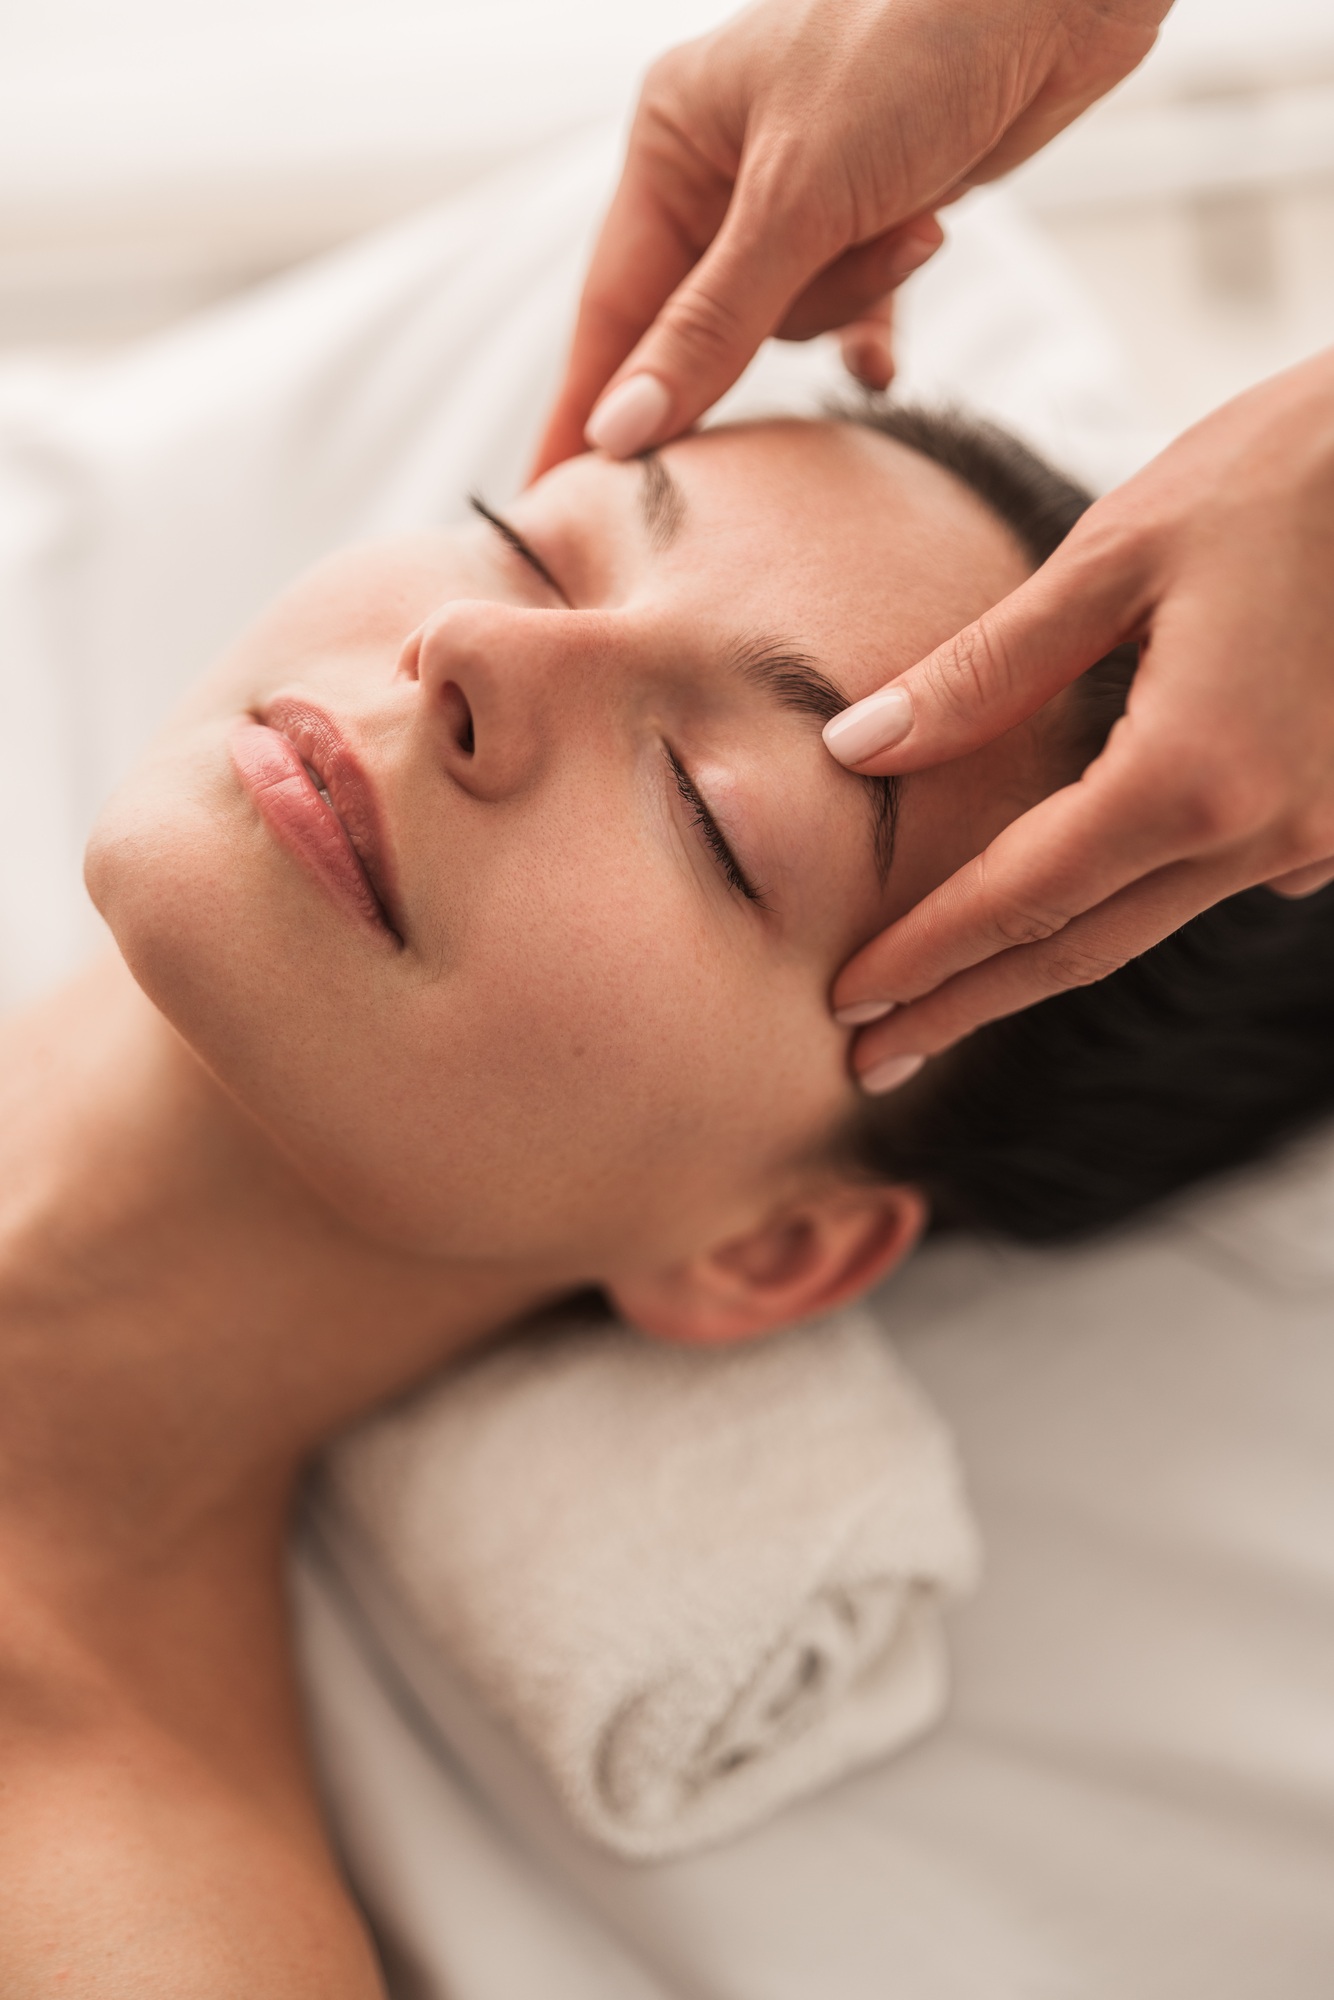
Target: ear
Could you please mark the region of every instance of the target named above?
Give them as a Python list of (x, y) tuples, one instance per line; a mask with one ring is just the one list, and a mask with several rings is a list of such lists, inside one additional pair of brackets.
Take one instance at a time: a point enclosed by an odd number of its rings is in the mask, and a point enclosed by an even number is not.
[(750, 1338), (829, 1312), (861, 1295), (905, 1258), (919, 1239), (929, 1216), (925, 1198), (912, 1186), (838, 1184), (827, 1191), (781, 1206), (750, 1231), (665, 1272), (610, 1280), (605, 1287), (618, 1310), (631, 1323), (662, 1338), (696, 1344), (717, 1344)]

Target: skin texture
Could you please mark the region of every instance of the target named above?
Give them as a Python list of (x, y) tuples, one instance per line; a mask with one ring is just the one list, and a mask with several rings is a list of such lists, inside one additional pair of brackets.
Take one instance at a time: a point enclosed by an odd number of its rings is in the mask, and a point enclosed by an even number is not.
[[(570, 1286), (598, 1280), (643, 1324), (687, 1340), (750, 1335), (855, 1293), (908, 1251), (925, 1213), (916, 1191), (848, 1184), (820, 1149), (855, 1093), (826, 988), (846, 951), (920, 896), (1050, 782), (1051, 716), (907, 788), (889, 879), (874, 868), (867, 789), (823, 754), (816, 718), (779, 708), (724, 665), (728, 646), (780, 633), (824, 658), (844, 697), (859, 695), (1015, 586), (1025, 566), (1003, 530), (942, 472), (885, 440), (841, 426), (779, 425), (687, 441), (667, 454), (687, 503), (674, 543), (640, 518), (645, 469), (584, 459), (526, 494), (513, 513), (569, 603), (487, 526), (338, 557), (300, 583), (203, 685), (102, 819), (88, 874), (121, 952), (0, 1033), (0, 1980), (5, 1994), (359, 2000), (381, 1990), (371, 1951), (327, 1849), (302, 1741), (279, 1577), (284, 1520), (300, 1465), (330, 1432)], [(381, 799), (404, 946), (371, 929), (272, 837), (230, 760), (237, 723), (286, 691), (322, 701), (354, 742)], [(763, 911), (730, 888), (664, 763), (669, 740), (767, 896)]]
[[(811, 1160), (847, 1105), (846, 1039), (827, 1019), (828, 982), (850, 949), (913, 902), (1042, 787), (1025, 737), (911, 788), (888, 883), (874, 868), (868, 788), (824, 756), (817, 715), (791, 713), (726, 664), (738, 648), (791, 647), (825, 662), (840, 700), (944, 633), (965, 601), (980, 610), (1023, 576), (1026, 565), (985, 509), (936, 467), (853, 426), (785, 424), (688, 441), (669, 453), (687, 509), (670, 548), (639, 520), (645, 469), (584, 458), (524, 495), (509, 513), (569, 602), (488, 526), (339, 560), (298, 587), (209, 683), (101, 824), (89, 861), (93, 890), (143, 988), (226, 1085), (263, 1114), (330, 1204), (415, 1253), (534, 1269), (544, 1287), (603, 1282), (650, 1328), (661, 1323), (644, 1272), (669, 1268), (805, 1199)], [(369, 949), (276, 845), (233, 777), (226, 747), (238, 715), (291, 693), (323, 701), (349, 734), (380, 790), (400, 885), (406, 949)], [(765, 901), (759, 908), (731, 889), (679, 793), (667, 751), (688, 769)]]
[(1140, 62), (1151, 47), (1169, 0), (765, 0), (713, 33), (669, 52), (649, 70), (635, 114), (623, 174), (589, 266), (568, 367), (536, 460), (539, 471), (580, 450), (590, 414), (606, 391), (646, 373), (663, 387), (655, 415), (634, 435), (592, 440), (624, 454), (681, 433), (735, 381), (766, 335), (800, 339), (841, 327), (847, 364), (868, 385), (882, 389), (892, 376), (888, 297), (943, 239), (931, 211), (1030, 156)]
[(1260, 882), (1299, 896), (1334, 877), (1334, 352), (1325, 354), (1250, 391), (1194, 427), (1123, 487), (1097, 502), (1032, 580), (894, 682), (911, 696), (912, 729), (883, 754), (862, 758), (856, 769), (908, 773), (978, 748), (992, 732), (1007, 730), (1114, 645), (1138, 637), (1142, 659), (1124, 718), (1081, 780), (1038, 805), (852, 960), (835, 984), (835, 1004), (898, 1002), (895, 1013), (861, 1037), (854, 1057), (860, 1072), (910, 1052), (932, 1055), (985, 1021), (1109, 973), (1221, 898)]

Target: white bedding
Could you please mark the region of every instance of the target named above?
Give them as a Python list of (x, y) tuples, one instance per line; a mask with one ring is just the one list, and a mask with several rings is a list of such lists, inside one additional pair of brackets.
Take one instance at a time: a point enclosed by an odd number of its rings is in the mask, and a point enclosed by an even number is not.
[[(944, 1731), (899, 1762), (844, 1785), (716, 1854), (645, 1870), (599, 1860), (568, 1835), (521, 1764), (462, 1704), (447, 1747), (406, 1708), (380, 1638), (355, 1622), (308, 1556), (297, 1573), (312, 1711), (340, 1840), (384, 1937), (397, 1994), (486, 2000), (1113, 2000), (1327, 2000), (1334, 1978), (1334, 1170), (1328, 1151), (1285, 1186), (1280, 1172), (1096, 1252), (997, 1259), (964, 1245), (929, 1250), (881, 1300), (898, 1345), (957, 1434), (990, 1556), (987, 1586), (954, 1628), (958, 1697)], [(0, 995), (32, 993), (79, 958), (93, 933), (77, 887), (77, 854), (90, 816), (167, 701), (291, 569), (340, 540), (451, 515), (471, 482), (498, 494), (515, 484), (563, 345), (583, 250), (612, 165), (611, 140), (573, 148), (109, 363), (0, 371), (0, 703), (12, 757), (0, 801)], [(988, 407), (1097, 480), (1127, 469), (1145, 448), (1089, 311), (998, 196), (958, 215), (953, 248), (908, 295), (903, 346), (906, 384)], [(750, 395), (809, 397), (834, 378), (827, 358), (783, 352)]]
[(394, 1668), (395, 1634), (370, 1630), (309, 1548), (296, 1574), (320, 1762), (353, 1873), (376, 1921), (401, 2000), (825, 2000), (1329, 2000), (1334, 1978), (1334, 1142), (1330, 1139), (1108, 1246), (1071, 1254), (997, 1254), (962, 1244), (929, 1249), (880, 1295), (879, 1312), (958, 1440), (989, 1553), (984, 1589), (950, 1624), (956, 1693), (943, 1727), (907, 1755), (831, 1790), (722, 1850), (649, 1869), (609, 1861), (568, 1832), (532, 1775), (459, 1694), (446, 1741), (417, 1712)]

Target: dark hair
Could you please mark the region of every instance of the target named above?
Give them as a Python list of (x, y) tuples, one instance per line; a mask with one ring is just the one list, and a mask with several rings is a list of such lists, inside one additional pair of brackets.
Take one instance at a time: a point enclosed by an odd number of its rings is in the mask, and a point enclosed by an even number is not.
[[(1254, 1158), (1334, 1107), (1334, 887), (1295, 902), (1255, 888), (1207, 911), (1098, 984), (1073, 989), (983, 1028), (928, 1066), (902, 1091), (862, 1105), (850, 1136), (854, 1164), (876, 1178), (916, 1184), (928, 1194), (938, 1226), (962, 1225), (1034, 1241), (1079, 1237), (1115, 1225), (1196, 1180)], [(998, 427), (961, 416), (891, 405), (842, 413), (931, 458), (971, 488), (1012, 531), (1037, 566), (1054, 551), (1092, 497)], [(1096, 755), (1125, 701), (1135, 667), (1134, 650), (1123, 647), (1085, 675), (1075, 690), (1084, 763)]]

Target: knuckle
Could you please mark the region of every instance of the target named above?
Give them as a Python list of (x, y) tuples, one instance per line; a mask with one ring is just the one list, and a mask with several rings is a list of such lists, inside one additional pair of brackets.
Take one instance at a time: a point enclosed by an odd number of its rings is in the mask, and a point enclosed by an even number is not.
[(854, 240), (826, 187), (813, 178), (808, 150), (801, 143), (799, 135), (771, 131), (757, 138), (748, 153), (738, 187), (742, 212), (739, 219), (754, 240), (763, 241), (781, 231), (781, 239), (801, 261), (830, 256)]
[(990, 927), (992, 948), (1009, 949), (1044, 943), (1066, 927), (1073, 913), (1044, 900), (1033, 884), (1026, 893), (1004, 888), (995, 876), (987, 850), (977, 857), (974, 871), (976, 892), (992, 904)]
[(1041, 995), (1048, 997), (1075, 988), (1096, 984), (1120, 969), (1127, 961), (1127, 955), (1099, 948), (1090, 942), (1070, 940), (1035, 958), (1034, 973)]
[(688, 111), (691, 98), (691, 86), (696, 80), (702, 51), (699, 38), (673, 45), (655, 57), (644, 73), (639, 96), (640, 115), (658, 115), (676, 122)]
[(1244, 831), (1233, 799), (1195, 775), (1185, 783), (1179, 782), (1169, 810), (1176, 842), (1186, 851), (1207, 849), (1225, 844)]
[(947, 721), (961, 724), (970, 722), (1001, 680), (1007, 676), (1005, 650), (994, 630), (984, 620), (958, 633), (945, 649), (934, 654), (925, 671), (930, 695)]
[(673, 342), (685, 347), (697, 360), (700, 355), (719, 362), (731, 356), (743, 338), (744, 331), (740, 313), (725, 299), (697, 284), (684, 289), (665, 309), (661, 321), (662, 332)]
[(1230, 754), (1221, 746), (1211, 752), (1195, 748), (1187, 762), (1179, 753), (1173, 758), (1165, 744), (1162, 758), (1148, 778), (1158, 802), (1157, 811), (1166, 822), (1174, 841), (1183, 852), (1202, 851), (1229, 846), (1254, 837), (1273, 821), (1276, 803), (1275, 787), (1249, 757), (1238, 752)]
[(1116, 576), (1121, 582), (1150, 573), (1158, 555), (1159, 530), (1142, 504), (1127, 508), (1115, 495), (1094, 501), (1078, 519), (1063, 545), (1066, 561), (1090, 577)]
[(798, 181), (794, 171), (783, 172), (753, 153), (748, 155), (738, 176), (721, 238), (730, 264), (781, 282), (795, 298), (807, 284), (818, 282), (847, 248), (847, 241), (808, 186)]
[(993, 921), (994, 940), (1003, 948), (1013, 948), (1045, 942), (1061, 930), (1067, 920), (1064, 916), (1030, 907), (1002, 911)]
[(644, 73), (641, 89), (641, 100), (650, 102), (660, 97), (673, 95), (688, 68), (688, 59), (680, 45), (675, 45), (660, 53), (651, 61)]

